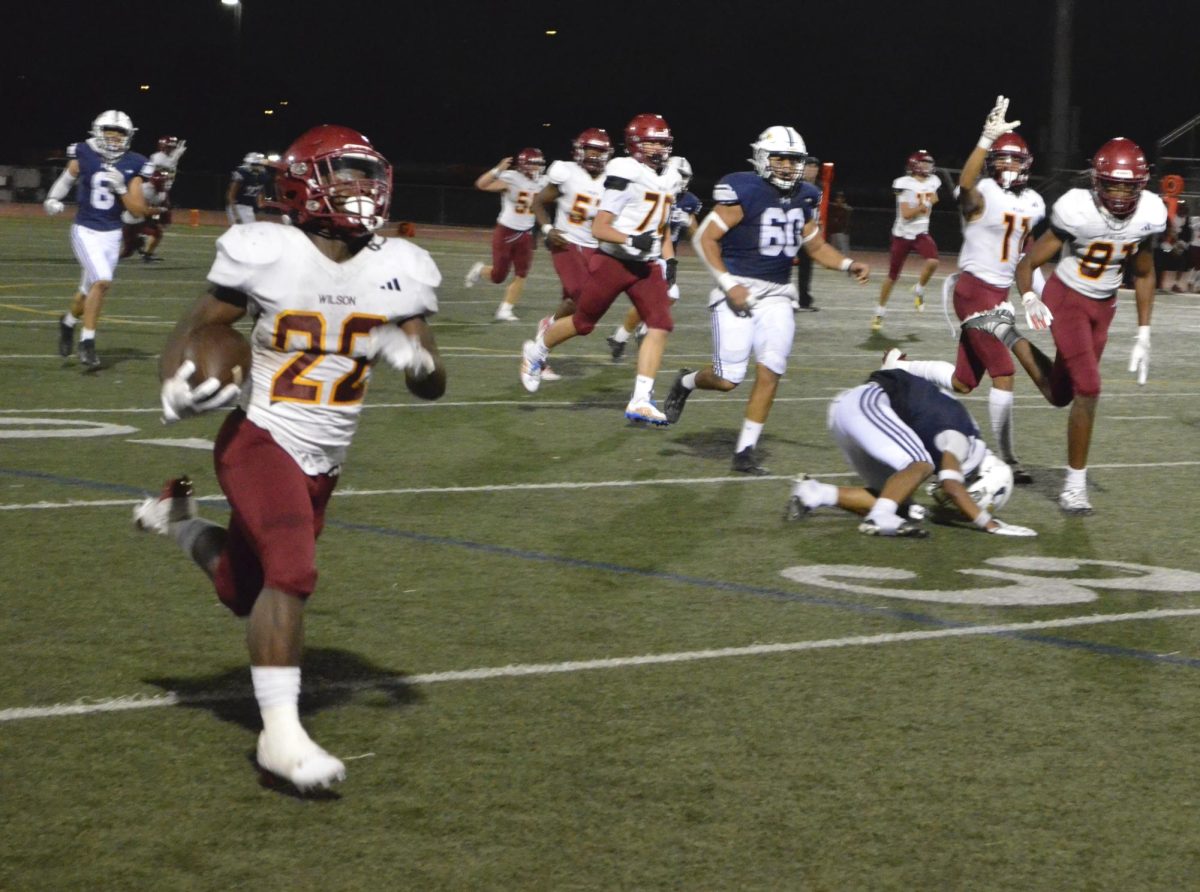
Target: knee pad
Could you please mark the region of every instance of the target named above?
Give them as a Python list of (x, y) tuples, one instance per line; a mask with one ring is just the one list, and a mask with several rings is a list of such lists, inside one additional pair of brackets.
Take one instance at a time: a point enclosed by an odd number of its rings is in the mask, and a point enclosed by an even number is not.
[(594, 329), (598, 320), (592, 318), (582, 313), (578, 306), (575, 312), (571, 318), (578, 335), (584, 336), (590, 334)]

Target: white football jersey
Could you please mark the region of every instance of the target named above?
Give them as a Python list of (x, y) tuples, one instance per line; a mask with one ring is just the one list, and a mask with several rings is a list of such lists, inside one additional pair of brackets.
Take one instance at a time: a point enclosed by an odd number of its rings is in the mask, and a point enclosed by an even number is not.
[(244, 293), (250, 297), (248, 310), (254, 322), (251, 340), (253, 355), (250, 386), (243, 389), (241, 405), (251, 421), (270, 432), (274, 440), (294, 458), (307, 475), (326, 473), (341, 464), (356, 429), (372, 367), (364, 355), (370, 330), (381, 323), (436, 313), (440, 273), (429, 253), (402, 239), (381, 239), (346, 262), (336, 264), (317, 249), (300, 229), (268, 222), (232, 226), (217, 240), (217, 254), (207, 280)]
[(519, 231), (527, 231), (533, 227), (536, 221), (533, 211), (533, 200), (546, 184), (545, 175), (536, 179), (531, 179), (519, 171), (511, 168), (500, 173), (497, 179), (505, 184), (507, 188), (501, 195), (501, 210), (497, 220), (500, 225)]
[(935, 175), (930, 175), (921, 181), (910, 175), (905, 175), (894, 180), (892, 186), (896, 196), (896, 212), (895, 221), (891, 231), (893, 236), (910, 239), (928, 231), (930, 219), (927, 213), (905, 220), (900, 213), (900, 204), (917, 205), (922, 198), (927, 204), (935, 198), (940, 185), (940, 179)]
[[(604, 173), (605, 188), (598, 209), (614, 213), (614, 228), (630, 236), (648, 232), (654, 232), (653, 245), (649, 251), (641, 252), (625, 245), (599, 242), (601, 250), (621, 259), (647, 261), (660, 257), (663, 238), (667, 235), (674, 197), (681, 187), (681, 177), (674, 167), (665, 167), (662, 174), (657, 174), (648, 166), (629, 156), (609, 160)], [(606, 188), (610, 180), (625, 181), (622, 189)]]
[(1046, 210), (1043, 198), (1033, 189), (1025, 188), (1018, 193), (1003, 189), (993, 178), (985, 177), (979, 181), (976, 187), (984, 202), (984, 210), (976, 220), (963, 222), (963, 242), (958, 261), (958, 267), (989, 284), (1008, 289), (1015, 279), (1015, 269), (1031, 230), (1045, 218)]
[(594, 177), (575, 161), (554, 161), (547, 172), (547, 180), (558, 187), (560, 192), (556, 205), (554, 228), (560, 231), (570, 243), (595, 249), (598, 243), (591, 231), (592, 221), (598, 211), (600, 198), (603, 192), (604, 174)]
[(1190, 244), (1194, 247), (1200, 247), (1200, 216), (1193, 216), (1189, 218), (1189, 223), (1192, 235)]
[(1090, 189), (1076, 188), (1068, 191), (1054, 203), (1050, 215), (1050, 226), (1065, 243), (1066, 255), (1058, 264), (1054, 274), (1072, 289), (1086, 296), (1099, 299), (1111, 297), (1121, 285), (1123, 263), (1133, 255), (1142, 241), (1165, 230), (1167, 223), (1166, 209), (1161, 197), (1143, 190), (1136, 210), (1123, 220), (1100, 210)]

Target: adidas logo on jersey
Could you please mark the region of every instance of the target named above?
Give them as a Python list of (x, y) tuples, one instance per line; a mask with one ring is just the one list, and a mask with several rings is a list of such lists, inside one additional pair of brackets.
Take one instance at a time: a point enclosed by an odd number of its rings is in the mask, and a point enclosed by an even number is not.
[(398, 278), (394, 278), (385, 284), (380, 286), (381, 291), (382, 290), (402, 291), (402, 288), (399, 282)]

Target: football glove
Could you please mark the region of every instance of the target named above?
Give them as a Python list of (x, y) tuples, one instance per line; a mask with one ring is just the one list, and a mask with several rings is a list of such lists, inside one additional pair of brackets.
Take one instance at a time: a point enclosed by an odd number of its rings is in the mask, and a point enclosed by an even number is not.
[(1050, 310), (1034, 291), (1028, 291), (1023, 294), (1021, 299), (1024, 306), (1027, 323), (1030, 328), (1036, 330), (1044, 330), (1049, 328), (1053, 320), (1053, 315)]
[(111, 192), (115, 195), (121, 196), (127, 194), (127, 185), (123, 175), (119, 170), (113, 169), (107, 169), (102, 172), (106, 175), (102, 179), (106, 182)]
[(673, 301), (677, 301), (680, 297), (680, 292), (677, 284), (671, 284), (668, 290), (668, 298)]
[(674, 286), (676, 282), (677, 268), (677, 260), (674, 258), (670, 258), (665, 261), (665, 277), (668, 284)]
[(64, 205), (62, 201), (52, 198), (47, 198), (43, 204), (44, 209), (47, 215), (56, 215), (60, 213), (64, 210)]
[(1150, 356), (1150, 326), (1139, 326), (1134, 345), (1131, 355), (1128, 370), (1137, 373), (1137, 382), (1140, 387), (1146, 383)]
[(368, 340), (367, 355), (372, 360), (381, 358), (394, 368), (410, 374), (415, 379), (420, 380), (432, 373), (435, 367), (435, 362), (432, 356), (422, 345), (418, 336), (409, 334), (394, 324), (382, 324), (372, 329)]
[(161, 389), (162, 423), (168, 424), (231, 404), (241, 394), (239, 385), (231, 383), (222, 387), (218, 378), (211, 377), (194, 387), (188, 381), (197, 368), (191, 360), (185, 360), (171, 377), (163, 381)]
[(748, 294), (740, 306), (735, 303), (729, 296), (726, 296), (726, 302), (734, 314), (740, 317), (745, 318), (751, 317), (758, 300), (753, 294)]
[(990, 534), (995, 535), (1014, 537), (1036, 537), (1037, 533), (1033, 529), (1017, 525), (1005, 523), (993, 517), (992, 522), (996, 526), (987, 528), (986, 532)]
[(631, 236), (627, 239), (626, 245), (641, 253), (644, 253), (652, 250), (654, 242), (654, 236), (653, 232), (644, 232), (637, 235)]
[(991, 148), (994, 141), (1002, 135), (1015, 129), (1020, 125), (1021, 121), (1005, 122), (1005, 118), (1010, 100), (1002, 95), (997, 97), (995, 105), (985, 120), (978, 146), (986, 150)]

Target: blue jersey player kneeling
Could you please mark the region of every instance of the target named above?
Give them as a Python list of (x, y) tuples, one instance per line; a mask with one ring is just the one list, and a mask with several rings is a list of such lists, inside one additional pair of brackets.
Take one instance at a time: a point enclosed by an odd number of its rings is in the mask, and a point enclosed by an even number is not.
[(47, 214), (54, 215), (64, 211), (63, 200), (75, 185), (78, 208), (71, 230), (71, 245), (82, 270), (80, 285), (68, 311), (60, 320), (59, 354), (66, 357), (71, 354), (74, 343), (74, 329), (79, 321), (83, 323), (79, 346), (79, 360), (90, 372), (101, 367), (95, 348), (95, 336), (104, 300), (112, 283), (122, 244), (122, 211), (127, 210), (136, 217), (148, 217), (153, 212), (146, 201), (141, 183), (155, 171), (147, 158), (129, 150), (136, 129), (128, 115), (118, 110), (107, 110), (93, 120), (90, 139), (67, 147), (68, 165), (49, 190), (43, 207)]
[(941, 510), (936, 516), (944, 520), (968, 521), (980, 530), (997, 536), (1036, 537), (1035, 530), (1002, 522), (993, 516), (1007, 501), (1013, 490), (1013, 475), (1009, 466), (992, 453), (980, 438), (978, 427), (962, 404), (930, 382), (895, 366), (900, 352), (892, 349), (885, 357), (883, 369), (872, 373), (866, 383), (837, 395), (828, 412), (828, 427), (845, 460), (863, 481), (863, 486), (834, 486), (803, 475), (793, 486), (785, 517), (791, 521), (807, 516), (818, 508), (836, 506), (863, 517), (858, 531), (872, 536), (924, 538), (928, 533), (919, 524), (924, 511), (910, 501), (917, 488), (936, 471), (936, 481), (930, 491)]
[(764, 130), (752, 146), (754, 171), (728, 174), (713, 189), (714, 207), (701, 224), (691, 243), (718, 284), (709, 297), (713, 337), (713, 364), (699, 372), (682, 368), (665, 402), (664, 411), (671, 424), (678, 420), (693, 389), (732, 391), (746, 376), (752, 351), (758, 367), (732, 463), (733, 470), (760, 476), (768, 472), (755, 459), (755, 450), (792, 348), (795, 325), (792, 305), (798, 294), (791, 280), (792, 261), (801, 249), (825, 268), (844, 270), (861, 284), (869, 279), (869, 265), (847, 258), (823, 239), (815, 213), (820, 191), (800, 178), (807, 151), (803, 139), (792, 127), (779, 125)]

